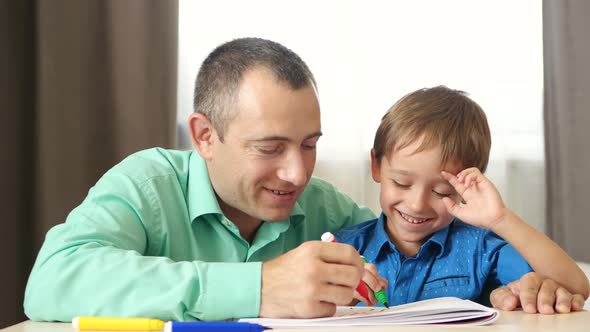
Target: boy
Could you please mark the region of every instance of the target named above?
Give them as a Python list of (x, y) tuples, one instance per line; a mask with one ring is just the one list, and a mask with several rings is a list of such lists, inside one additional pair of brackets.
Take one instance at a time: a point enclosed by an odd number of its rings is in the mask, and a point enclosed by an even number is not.
[[(383, 118), (376, 134), (371, 155), (373, 180), (381, 184), (380, 203), (383, 212), (379, 218), (345, 229), (336, 234), (338, 242), (351, 244), (371, 263), (375, 265), (380, 275), (389, 281), (387, 292), (389, 304), (395, 305), (437, 297), (452, 296), (487, 303), (491, 290), (514, 281), (533, 271), (562, 285), (567, 292), (588, 298), (588, 280), (573, 260), (556, 244), (544, 235), (529, 226), (505, 206), (494, 185), (482, 174), (486, 169), (491, 143), (491, 136), (483, 110), (462, 92), (440, 86), (434, 88), (418, 90), (405, 96), (392, 107)], [(565, 308), (555, 305), (557, 312), (568, 312), (570, 307)], [(536, 312), (526, 307), (525, 312)], [(580, 310), (573, 305), (571, 309)]]

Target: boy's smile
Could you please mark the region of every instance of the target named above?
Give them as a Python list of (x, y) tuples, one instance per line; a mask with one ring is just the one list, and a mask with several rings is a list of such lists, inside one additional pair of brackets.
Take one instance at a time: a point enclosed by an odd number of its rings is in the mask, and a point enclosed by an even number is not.
[(422, 140), (420, 139), (411, 144), (392, 153), (388, 158), (384, 156), (379, 164), (372, 154), (372, 174), (375, 181), (381, 183), (380, 202), (382, 210), (387, 217), (386, 230), (391, 240), (401, 252), (408, 256), (414, 256), (430, 235), (447, 226), (451, 223), (453, 217), (447, 210), (442, 200), (443, 197), (450, 197), (458, 201), (459, 197), (452, 186), (440, 176), (440, 172), (444, 170), (455, 175), (463, 169), (461, 163), (452, 161), (442, 165), (440, 161), (440, 146), (429, 148), (417, 152)]
[(403, 211), (396, 210), (402, 218), (403, 219), (411, 224), (417, 225), (421, 225), (425, 223), (433, 220), (435, 218), (420, 218), (412, 216), (408, 214), (401, 212)]

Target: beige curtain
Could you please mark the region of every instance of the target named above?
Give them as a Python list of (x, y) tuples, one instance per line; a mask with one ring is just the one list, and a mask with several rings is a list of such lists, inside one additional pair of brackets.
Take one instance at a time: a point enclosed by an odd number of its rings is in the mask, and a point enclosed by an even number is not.
[(588, 34), (590, 30), (590, 1), (578, 0), (566, 0), (562, 1), (544, 0), (543, 7), (545, 94), (544, 106), (546, 157), (547, 195), (547, 228), (549, 235), (561, 245), (574, 259), (590, 262), (590, 91), (590, 38)]
[(0, 77), (0, 140), (2, 147), (0, 168), (1, 182), (0, 196), (1, 202), (0, 217), (3, 239), (0, 243), (0, 288), (0, 328), (24, 320), (22, 305), (23, 293), (30, 269), (47, 230), (54, 225), (63, 222), (68, 212), (82, 201), (88, 190), (105, 171), (131, 153), (152, 146), (173, 147), (175, 141), (178, 1), (108, 0), (78, 1), (80, 0), (1, 1), (0, 10), (0, 47), (2, 55)]

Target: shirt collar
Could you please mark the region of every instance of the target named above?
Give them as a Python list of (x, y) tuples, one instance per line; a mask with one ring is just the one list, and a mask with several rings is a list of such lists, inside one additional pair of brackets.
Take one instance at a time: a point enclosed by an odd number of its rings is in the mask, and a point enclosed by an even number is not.
[[(368, 243), (365, 251), (366, 255), (366, 259), (370, 262), (374, 262), (379, 254), (383, 250), (394, 250), (399, 252), (395, 246), (390, 240), (386, 230), (386, 217), (382, 212), (377, 221), (376, 227), (372, 233), (367, 234), (367, 239)], [(440, 258), (444, 251), (449, 232), (449, 226), (447, 226), (433, 234), (422, 246), (417, 255), (418, 256), (424, 255), (424, 250), (431, 250), (437, 254), (437, 258)]]
[[(431, 236), (422, 246), (417, 256), (423, 255), (423, 251), (428, 249), (433, 251), (432, 252), (437, 254), (436, 258), (440, 258), (445, 250), (445, 246), (448, 237), (450, 225), (438, 231)], [(450, 224), (454, 223), (454, 218), (453, 220)]]
[(385, 230), (385, 225), (386, 219), (385, 215), (381, 213), (377, 221), (376, 226), (373, 231), (367, 234), (367, 245), (366, 250), (364, 250), (366, 257), (367, 261), (371, 262), (375, 262), (377, 257), (383, 248), (391, 249), (395, 246), (389, 244), (390, 242), (388, 235)]
[(222, 215), (221, 209), (217, 201), (217, 198), (211, 184), (206, 164), (205, 162), (196, 151), (193, 151), (190, 157), (188, 186), (187, 193), (187, 197), (190, 221), (192, 221), (201, 216), (208, 214), (217, 214)]
[[(211, 214), (224, 215), (217, 200), (217, 197), (212, 187), (206, 163), (195, 150), (190, 157), (189, 174), (187, 196), (189, 215), (191, 222), (203, 215)], [(296, 225), (305, 219), (305, 214), (298, 202), (296, 202), (289, 216), (289, 221)]]

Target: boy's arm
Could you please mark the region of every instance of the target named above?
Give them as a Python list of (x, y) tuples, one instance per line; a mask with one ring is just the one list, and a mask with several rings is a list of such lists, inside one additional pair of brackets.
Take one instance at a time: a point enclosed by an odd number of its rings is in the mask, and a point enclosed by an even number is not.
[(505, 216), (503, 220), (497, 223), (491, 230), (513, 246), (526, 260), (534, 270), (542, 277), (551, 279), (564, 287), (572, 294), (581, 294), (586, 299), (589, 294), (589, 287), (588, 280), (584, 273), (570, 256), (564, 251), (554, 242), (545, 235), (527, 224), (509, 209), (505, 208)]
[(514, 213), (505, 207), (501, 197), (493, 184), (476, 168), (470, 168), (462, 171), (456, 176), (446, 172), (440, 173), (451, 184), (462, 198), (463, 202), (461, 206), (457, 204), (450, 198), (443, 199), (448, 211), (465, 222), (476, 226), (488, 228), (512, 245), (527, 261), (534, 270), (543, 278), (549, 278), (562, 285), (572, 294), (581, 294), (584, 298), (588, 298), (589, 290), (588, 280), (585, 275), (573, 260), (555, 243), (543, 234), (537, 231), (523, 221)]

